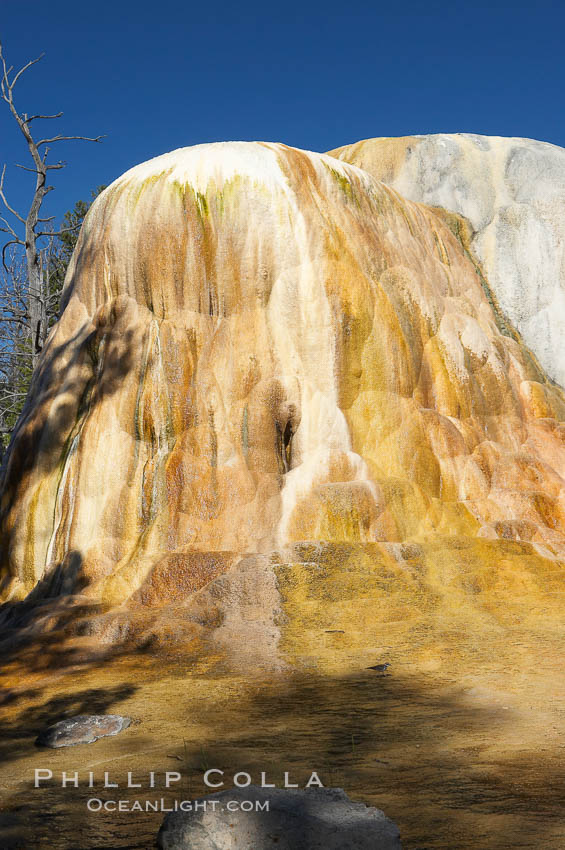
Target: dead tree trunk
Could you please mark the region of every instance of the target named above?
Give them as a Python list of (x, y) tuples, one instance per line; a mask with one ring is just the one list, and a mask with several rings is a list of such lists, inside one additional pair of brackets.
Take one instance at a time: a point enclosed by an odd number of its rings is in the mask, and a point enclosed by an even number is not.
[(34, 167), (16, 166), (35, 174), (35, 187), (28, 213), (24, 216), (8, 203), (4, 189), (5, 165), (0, 178), (0, 198), (14, 222), (0, 216), (0, 230), (7, 234), (9, 238), (2, 251), (2, 261), (5, 267), (5, 251), (11, 245), (19, 246), (24, 250), (27, 272), (26, 319), (29, 336), (29, 353), (32, 369), (36, 366), (49, 331), (50, 290), (47, 277), (48, 270), (42, 260), (41, 240), (52, 239), (71, 229), (69, 228), (55, 232), (46, 228), (54, 217), (40, 217), (41, 208), (45, 197), (54, 187), (48, 184), (48, 171), (63, 169), (65, 162), (47, 163), (47, 157), (51, 146), (59, 141), (77, 140), (100, 141), (103, 136), (92, 137), (58, 135), (35, 140), (31, 131), (32, 121), (61, 118), (62, 113), (50, 115), (20, 113), (15, 106), (13, 92), (17, 81), (25, 71), (40, 60), (42, 56), (29, 62), (14, 74), (13, 68), (7, 66), (0, 42), (0, 93), (24, 137), (28, 151)]

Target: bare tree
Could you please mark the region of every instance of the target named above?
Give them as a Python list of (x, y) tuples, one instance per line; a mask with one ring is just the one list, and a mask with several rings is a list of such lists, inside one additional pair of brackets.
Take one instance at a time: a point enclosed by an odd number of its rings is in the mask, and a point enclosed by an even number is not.
[(4, 256), (4, 262), (0, 270), (0, 458), (4, 446), (12, 431), (24, 401), (31, 374), (31, 360), (29, 354), (29, 329), (25, 318), (27, 310), (27, 277), (24, 258), (12, 249), (8, 249)]
[(99, 142), (103, 137), (70, 136), (58, 134), (36, 140), (32, 134), (31, 126), (34, 121), (59, 119), (63, 113), (30, 115), (18, 111), (14, 101), (14, 88), (24, 72), (41, 60), (44, 54), (26, 64), (16, 72), (7, 65), (0, 41), (0, 95), (7, 105), (25, 140), (34, 167), (16, 166), (35, 175), (35, 187), (28, 213), (24, 216), (7, 201), (4, 184), (6, 169), (4, 164), (0, 178), (0, 197), (10, 218), (0, 216), (0, 230), (8, 235), (8, 240), (2, 249), (2, 263), (6, 272), (6, 250), (16, 245), (25, 251), (25, 262), (27, 275), (25, 308), (17, 318), (25, 323), (29, 332), (32, 370), (36, 365), (49, 330), (50, 288), (48, 284), (48, 268), (47, 257), (54, 238), (72, 228), (54, 232), (51, 223), (55, 217), (41, 217), (41, 208), (45, 197), (54, 187), (48, 184), (48, 172), (62, 169), (67, 164), (63, 161), (48, 162), (48, 154), (53, 145), (61, 141), (80, 140)]
[(77, 232), (83, 218), (67, 214), (65, 224), (70, 224), (57, 231), (53, 227), (54, 216), (41, 217), (41, 209), (45, 196), (55, 188), (48, 183), (49, 172), (64, 169), (65, 161), (48, 162), (48, 155), (53, 146), (60, 142), (78, 140), (99, 142), (103, 137), (70, 136), (59, 134), (37, 138), (32, 131), (33, 122), (59, 119), (63, 113), (30, 115), (17, 109), (14, 98), (14, 89), (22, 74), (41, 60), (42, 56), (30, 61), (17, 71), (7, 64), (0, 41), (0, 94), (23, 135), (30, 158), (30, 164), (16, 166), (35, 175), (35, 184), (29, 208), (25, 214), (16, 209), (7, 199), (5, 187), (6, 165), (2, 167), (0, 178), (0, 198), (6, 213), (0, 217), (0, 231), (8, 235), (1, 253), (0, 288), (0, 455), (20, 411), (34, 370), (50, 329), (56, 319), (62, 278), (60, 254), (68, 262), (63, 241)]

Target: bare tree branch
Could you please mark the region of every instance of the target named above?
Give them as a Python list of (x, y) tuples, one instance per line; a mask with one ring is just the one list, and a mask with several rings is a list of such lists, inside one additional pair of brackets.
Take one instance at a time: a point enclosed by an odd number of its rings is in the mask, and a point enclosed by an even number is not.
[(4, 181), (5, 177), (6, 165), (4, 164), (0, 178), (0, 197), (8, 211), (14, 215), (21, 223), (25, 224), (25, 219), (16, 210), (11, 207), (6, 198), (4, 192)]
[(37, 169), (33, 169), (22, 165), (20, 164), (14, 163), (15, 167), (19, 168), (26, 171), (38, 174)]
[(35, 59), (30, 61), (18, 71), (12, 80), (10, 86), (11, 89), (13, 89), (19, 78), (24, 72), (32, 66), (40, 61), (45, 55), (43, 52), (40, 56)]
[(10, 234), (18, 244), (25, 244), (19, 238), (17, 234), (12, 227), (8, 221), (2, 216), (0, 216), (0, 220), (6, 225), (0, 228), (2, 231)]
[(57, 237), (62, 235), (65, 233), (73, 232), (80, 228), (81, 223), (77, 223), (77, 224), (67, 228), (63, 228), (58, 231), (55, 231), (37, 232), (37, 236), (52, 236)]
[(88, 137), (76, 135), (70, 136), (59, 135), (54, 137), (42, 139), (36, 143), (36, 147), (38, 148), (44, 145), (49, 144), (60, 141), (79, 140), (83, 140), (95, 142), (100, 142), (102, 138), (105, 138), (105, 135), (101, 135), (97, 137)]
[(64, 113), (59, 111), (58, 113), (49, 115), (50, 114), (36, 114), (28, 117), (25, 112), (24, 115), (25, 123), (29, 124), (33, 121), (37, 119), (42, 119), (46, 120), (55, 119), (62, 117)]
[(7, 272), (8, 270), (5, 260), (5, 253), (7, 248), (12, 244), (22, 244), (20, 240), (15, 239), (8, 242), (3, 246), (2, 251), (2, 263)]

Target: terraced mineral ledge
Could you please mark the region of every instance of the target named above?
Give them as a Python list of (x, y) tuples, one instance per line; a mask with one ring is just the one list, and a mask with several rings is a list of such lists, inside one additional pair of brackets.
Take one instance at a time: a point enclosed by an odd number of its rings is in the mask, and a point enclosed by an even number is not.
[[(19, 738), (3, 786), (17, 839), (52, 848), (151, 847), (160, 819), (87, 813), (88, 789), (37, 788), (24, 823), (18, 812), (36, 766), (59, 770), (72, 752), (76, 771), (160, 772), (186, 766), (188, 795), (200, 793), (206, 768), (321, 775), (325, 786), (342, 786), (351, 798), (381, 809), (399, 826), (404, 848), (562, 847), (562, 785), (554, 780), (562, 739), (563, 681), (560, 677), (564, 593), (565, 415), (560, 330), (563, 281), (557, 268), (561, 198), (545, 168), (559, 168), (564, 152), (539, 143), (458, 136), (367, 141), (324, 156), (270, 143), (225, 143), (181, 149), (134, 168), (105, 190), (88, 213), (66, 280), (62, 315), (47, 344), (9, 453), (0, 504), (1, 574), (6, 732)], [(39, 731), (63, 715), (121, 714), (141, 722), (90, 747), (51, 752), (40, 766), (32, 745)], [(529, 245), (543, 232), (542, 274), (531, 275)], [(35, 813), (44, 808), (68, 831), (58, 840)]]

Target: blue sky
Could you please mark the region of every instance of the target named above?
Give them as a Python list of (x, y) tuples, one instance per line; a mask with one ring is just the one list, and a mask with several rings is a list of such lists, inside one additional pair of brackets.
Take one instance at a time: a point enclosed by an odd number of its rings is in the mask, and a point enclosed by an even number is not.
[[(391, 2), (324, 3), (218, 2), (181, 3), (170, 0), (101, 0), (86, 4), (58, 0), (17, 2), (0, 0), (0, 34), (8, 60), (17, 66), (45, 51), (46, 57), (20, 81), (16, 94), (21, 111), (65, 112), (56, 126), (60, 133), (108, 136), (101, 145), (78, 142), (60, 147), (56, 154), (70, 163), (64, 172), (52, 172), (57, 190), (49, 195), (49, 212), (60, 215), (99, 184), (108, 183), (132, 165), (176, 147), (217, 140), (271, 140), (320, 151), (372, 136), (465, 131), (497, 135), (520, 135), (565, 145), (563, 34), (565, 30), (565, 2), (535, 2)], [(29, 176), (12, 167), (15, 162), (26, 164), (26, 152), (6, 109), (0, 110), (0, 162), (8, 162), (7, 187), (12, 203), (25, 211), (30, 199)]]

